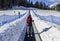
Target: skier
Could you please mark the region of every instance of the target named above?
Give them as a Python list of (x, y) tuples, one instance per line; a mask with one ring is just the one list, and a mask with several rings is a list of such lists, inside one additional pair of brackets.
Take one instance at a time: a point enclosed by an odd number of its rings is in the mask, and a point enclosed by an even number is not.
[(20, 19), (20, 12), (18, 12), (18, 15)]

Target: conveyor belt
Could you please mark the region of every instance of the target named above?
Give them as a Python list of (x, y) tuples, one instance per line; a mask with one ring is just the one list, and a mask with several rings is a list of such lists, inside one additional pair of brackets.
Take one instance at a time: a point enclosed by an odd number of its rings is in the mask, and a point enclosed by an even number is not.
[(34, 23), (31, 24), (33, 24), (32, 27), (32, 34), (31, 32), (32, 36), (29, 35), (29, 38), (27, 32), (26, 33), (24, 41), (42, 41), (42, 40), (39, 33), (38, 32), (38, 31)]

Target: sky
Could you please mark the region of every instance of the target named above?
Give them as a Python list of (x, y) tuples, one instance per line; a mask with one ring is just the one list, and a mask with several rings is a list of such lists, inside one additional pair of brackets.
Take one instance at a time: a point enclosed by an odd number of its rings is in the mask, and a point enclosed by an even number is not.
[(60, 2), (60, 0), (29, 0), (32, 1), (34, 4), (36, 1), (41, 2), (41, 1), (46, 3), (46, 5), (50, 5), (57, 2)]

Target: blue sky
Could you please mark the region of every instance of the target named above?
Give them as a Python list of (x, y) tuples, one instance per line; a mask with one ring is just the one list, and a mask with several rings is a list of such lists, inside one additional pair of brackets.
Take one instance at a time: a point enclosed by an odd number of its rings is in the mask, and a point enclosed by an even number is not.
[(60, 0), (31, 0), (34, 4), (36, 1), (41, 2), (41, 1), (46, 3), (46, 5), (50, 5), (56, 2), (60, 2)]

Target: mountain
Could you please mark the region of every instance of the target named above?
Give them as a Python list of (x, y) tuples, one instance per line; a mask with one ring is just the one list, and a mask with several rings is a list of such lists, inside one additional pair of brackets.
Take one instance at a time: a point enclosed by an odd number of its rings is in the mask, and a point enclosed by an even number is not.
[(60, 2), (56, 2), (56, 3), (50, 5), (49, 7), (51, 8), (57, 6), (59, 3), (60, 5)]
[(56, 1), (46, 0), (30, 0), (34, 2), (33, 3), (37, 2), (35, 1), (42, 2), (46, 3), (46, 5), (50, 5), (54, 3)]

